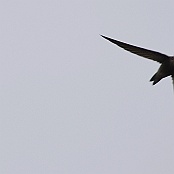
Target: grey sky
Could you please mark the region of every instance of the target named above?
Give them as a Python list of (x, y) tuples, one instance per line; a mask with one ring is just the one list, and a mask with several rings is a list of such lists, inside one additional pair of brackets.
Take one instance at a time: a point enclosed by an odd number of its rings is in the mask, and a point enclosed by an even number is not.
[(173, 138), (174, 126), (174, 96), (171, 78), (164, 79), (158, 84), (153, 87), (149, 80), (159, 67), (158, 63), (131, 54), (108, 42), (98, 35), (102, 34), (126, 42), (174, 56), (174, 38), (173, 1), (160, 1), (155, 0), (139, 1), (135, 0), (129, 1), (107, 1), (91, 0), (87, 1), (79, 0), (74, 1), (56, 0), (33, 0), (27, 1), (18, 0), (14, 1), (6, 0), (0, 0), (0, 19), (1, 23), (0, 32), (0, 79), (1, 83), (0, 92), (0, 152), (1, 156), (0, 163), (0, 174), (21, 174), (25, 173), (32, 174), (99, 174), (128, 174), (174, 174), (174, 142)]

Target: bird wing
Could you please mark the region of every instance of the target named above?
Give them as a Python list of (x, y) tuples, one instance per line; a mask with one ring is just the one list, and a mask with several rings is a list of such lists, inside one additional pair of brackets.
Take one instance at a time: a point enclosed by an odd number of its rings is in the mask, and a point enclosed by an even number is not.
[(109, 38), (105, 36), (101, 35), (102, 37), (115, 44), (124, 49), (128, 51), (130, 51), (130, 52), (143, 57), (149, 59), (156, 61), (160, 63), (162, 63), (163, 62), (169, 58), (170, 57), (166, 55), (155, 51), (150, 50), (143, 48), (142, 48), (128, 44), (120, 41)]

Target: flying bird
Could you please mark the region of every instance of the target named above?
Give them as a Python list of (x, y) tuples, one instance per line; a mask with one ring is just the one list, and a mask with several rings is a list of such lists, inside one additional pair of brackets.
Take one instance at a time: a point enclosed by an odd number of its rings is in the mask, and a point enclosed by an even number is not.
[(101, 35), (103, 38), (109, 41), (126, 50), (132, 53), (145, 58), (155, 61), (159, 62), (161, 64), (158, 70), (152, 77), (150, 80), (153, 84), (154, 85), (160, 81), (162, 79), (166, 77), (171, 76), (173, 81), (173, 87), (174, 85), (174, 56), (169, 56), (159, 52), (154, 51), (139, 47), (132, 45), (116, 40), (113, 39), (105, 36)]

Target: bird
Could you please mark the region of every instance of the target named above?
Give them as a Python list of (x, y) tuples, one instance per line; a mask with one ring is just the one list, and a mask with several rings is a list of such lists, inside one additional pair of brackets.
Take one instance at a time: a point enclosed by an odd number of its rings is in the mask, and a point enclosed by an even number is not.
[(155, 74), (154, 74), (150, 80), (150, 83), (151, 81), (153, 85), (157, 84), (160, 80), (166, 77), (170, 76), (172, 77), (173, 85), (174, 88), (174, 56), (169, 56), (165, 54), (155, 51), (143, 48), (136, 46), (110, 38), (103, 35), (101, 35), (103, 38), (124, 49), (125, 50), (142, 57), (155, 61), (161, 64), (159, 68)]

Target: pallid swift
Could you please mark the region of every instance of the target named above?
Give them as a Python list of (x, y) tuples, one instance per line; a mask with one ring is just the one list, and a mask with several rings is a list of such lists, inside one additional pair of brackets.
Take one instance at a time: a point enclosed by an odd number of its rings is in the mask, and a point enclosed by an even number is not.
[(151, 60), (159, 62), (161, 64), (158, 70), (152, 77), (150, 80), (153, 84), (154, 85), (160, 81), (162, 79), (168, 76), (171, 76), (173, 81), (173, 86), (174, 84), (174, 56), (170, 56), (154, 51), (143, 48), (142, 48), (125, 43), (117, 40), (112, 39), (108, 37), (101, 35), (102, 37), (111, 42), (128, 51), (135, 54)]

